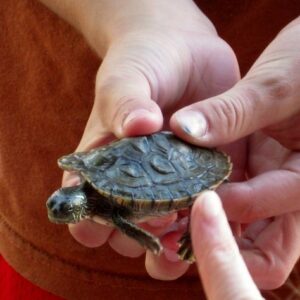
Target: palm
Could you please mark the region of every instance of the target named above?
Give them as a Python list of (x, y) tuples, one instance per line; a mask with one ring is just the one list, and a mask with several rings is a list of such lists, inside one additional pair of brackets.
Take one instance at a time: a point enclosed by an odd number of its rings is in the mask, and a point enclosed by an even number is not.
[[(297, 155), (294, 156), (292, 151), (289, 150), (284, 147), (275, 140), (264, 134), (260, 132), (251, 136), (249, 146), (249, 151), (248, 170), (250, 177), (253, 177), (263, 173), (276, 170), (281, 171), (285, 170), (293, 165), (293, 160), (297, 159)], [(294, 163), (295, 167), (297, 165)]]
[(299, 153), (290, 150), (284, 147), (277, 141), (261, 132), (258, 132), (249, 137), (247, 151), (247, 164), (245, 170), (248, 180), (240, 183), (233, 183), (222, 187), (221, 192), (227, 213), (230, 220), (241, 222), (251, 222), (261, 218), (271, 217), (299, 209), (299, 204), (293, 200), (297, 197), (300, 171), (299, 162), (300, 157)]

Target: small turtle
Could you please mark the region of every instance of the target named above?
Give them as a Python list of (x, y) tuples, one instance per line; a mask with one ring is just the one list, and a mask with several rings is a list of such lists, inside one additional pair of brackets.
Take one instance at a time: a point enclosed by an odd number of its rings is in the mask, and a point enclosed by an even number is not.
[[(203, 191), (217, 188), (231, 173), (232, 165), (228, 156), (215, 150), (199, 147), (186, 143), (169, 132), (161, 132), (146, 136), (125, 138), (88, 152), (79, 152), (64, 156), (58, 160), (58, 164), (62, 169), (78, 173), (82, 179), (81, 184), (77, 186), (61, 188), (52, 194), (47, 202), (48, 216), (51, 221), (57, 223), (76, 223), (87, 218), (103, 224), (114, 226), (128, 236), (139, 242), (142, 246), (159, 255), (162, 251), (162, 246), (158, 238), (135, 224), (151, 218), (168, 214), (172, 212), (191, 207), (196, 196)], [(187, 231), (179, 241), (180, 246), (178, 252), (180, 259), (193, 262), (193, 255), (188, 227)]]

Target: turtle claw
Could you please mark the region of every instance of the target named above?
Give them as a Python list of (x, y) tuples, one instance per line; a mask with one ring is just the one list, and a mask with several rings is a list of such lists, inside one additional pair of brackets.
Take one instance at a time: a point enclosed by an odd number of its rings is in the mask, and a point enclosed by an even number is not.
[(192, 248), (192, 244), (190, 234), (189, 232), (186, 232), (181, 238), (178, 242), (179, 246), (177, 253), (179, 257), (182, 261), (185, 261), (191, 264), (195, 262), (195, 259)]
[(144, 242), (144, 247), (148, 250), (150, 250), (153, 254), (158, 255), (162, 254), (163, 248), (158, 238), (149, 238), (145, 244)]

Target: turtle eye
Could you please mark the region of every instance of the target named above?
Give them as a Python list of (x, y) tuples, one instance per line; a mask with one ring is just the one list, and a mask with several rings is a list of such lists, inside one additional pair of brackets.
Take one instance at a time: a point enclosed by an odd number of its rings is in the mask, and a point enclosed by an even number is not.
[(61, 203), (60, 203), (59, 207), (59, 211), (62, 212), (66, 212), (68, 210), (68, 206), (67, 203), (63, 202)]
[(64, 216), (68, 211), (68, 204), (64, 202), (60, 201), (59, 201), (56, 199), (51, 199), (51, 200), (47, 202), (47, 206), (52, 215), (58, 217)]

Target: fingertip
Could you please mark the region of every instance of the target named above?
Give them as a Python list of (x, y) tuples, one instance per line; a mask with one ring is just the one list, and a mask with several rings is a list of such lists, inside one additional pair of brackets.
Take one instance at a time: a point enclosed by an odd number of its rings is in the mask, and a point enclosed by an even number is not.
[(176, 212), (174, 213), (172, 213), (165, 216), (158, 217), (158, 218), (151, 219), (146, 223), (153, 227), (156, 228), (164, 228), (169, 226), (176, 221), (177, 217), (178, 216)]
[(87, 247), (92, 248), (101, 246), (106, 242), (113, 230), (113, 229), (107, 226), (100, 224), (94, 222), (89, 220), (84, 220), (76, 224), (68, 224), (69, 230), (74, 239), (81, 244)]
[(213, 191), (206, 191), (202, 193), (201, 193), (196, 200), (192, 208), (191, 219), (192, 217), (192, 222), (196, 222), (196, 220), (212, 221), (214, 218), (218, 217), (218, 215), (222, 213), (222, 203), (217, 193)]
[(189, 264), (185, 262), (180, 261), (176, 262), (172, 262), (166, 258), (164, 254), (162, 254), (159, 256), (154, 255), (154, 254), (149, 251), (146, 252), (145, 265), (146, 269), (148, 273), (151, 277), (155, 279), (168, 281), (175, 280), (182, 276), (188, 269), (189, 268)]
[(195, 203), (192, 213), (192, 218), (191, 222), (192, 230), (192, 239), (194, 252), (196, 259), (199, 273), (201, 277), (207, 295), (209, 299), (219, 299), (222, 295), (224, 299), (235, 299), (236, 295), (240, 295), (246, 299), (250, 295), (260, 295), (254, 283), (240, 254), (224, 212), (220, 199), (215, 192), (205, 192), (198, 197)]
[(116, 252), (123, 256), (129, 257), (133, 258), (141, 256), (145, 251), (145, 249), (139, 245), (139, 243), (135, 240), (131, 238), (130, 238), (119, 231), (115, 230), (110, 237), (108, 241), (111, 248)]
[(119, 136), (117, 137), (131, 136), (146, 135), (155, 132), (159, 131), (162, 127), (163, 122), (163, 118), (160, 110), (155, 112), (144, 109), (136, 109), (128, 114), (125, 118), (123, 122), (123, 126), (119, 128), (115, 133)]
[(207, 246), (204, 245), (204, 241), (210, 241), (210, 236), (216, 234), (218, 235), (220, 232), (220, 227), (219, 223), (222, 222), (222, 205), (220, 200), (218, 196), (215, 192), (211, 191), (207, 191), (200, 194), (196, 200), (192, 208), (191, 217), (191, 232), (194, 251), (195, 253), (196, 259), (200, 261), (203, 253), (203, 248)]
[(106, 122), (109, 126), (110, 130), (119, 138), (122, 138), (126, 136), (131, 136), (151, 134), (152, 133), (158, 131), (162, 128), (163, 122), (163, 116), (161, 111), (157, 103), (150, 99), (143, 99), (135, 98), (133, 99), (120, 101), (120, 102), (114, 112), (112, 112), (113, 116), (108, 120), (109, 116), (105, 116)]

